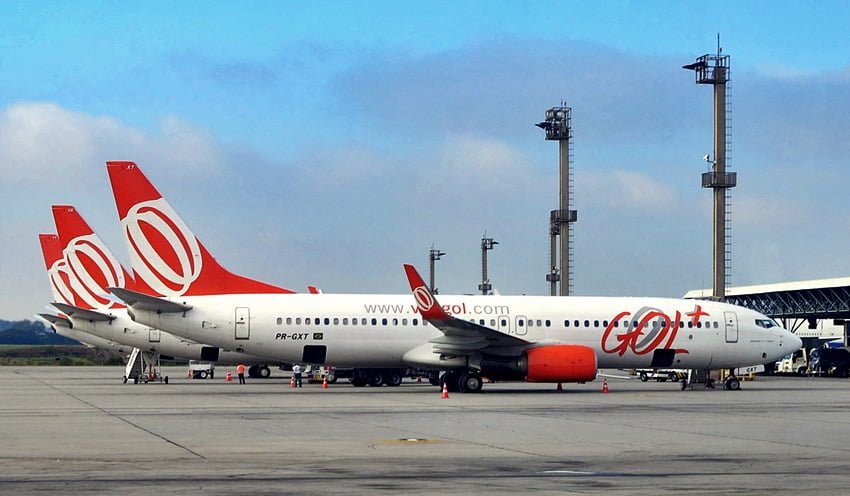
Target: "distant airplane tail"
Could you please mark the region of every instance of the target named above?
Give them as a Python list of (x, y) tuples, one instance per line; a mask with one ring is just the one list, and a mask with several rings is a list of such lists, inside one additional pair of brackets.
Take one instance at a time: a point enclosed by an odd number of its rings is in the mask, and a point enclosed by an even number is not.
[(70, 277), (70, 272), (63, 258), (60, 240), (58, 235), (54, 234), (39, 234), (39, 240), (46, 268), (48, 275), (54, 301), (67, 304), (75, 304), (71, 288)]
[(109, 161), (107, 167), (120, 221), (129, 252), (137, 291), (156, 296), (191, 296), (225, 294), (242, 294), (289, 293), (293, 291), (244, 277), (230, 272), (220, 265), (142, 172), (135, 163), (126, 161)]
[(126, 270), (81, 216), (74, 206), (66, 205), (53, 205), (52, 210), (64, 261), (70, 273), (70, 284), (75, 300), (74, 305), (80, 308), (102, 310), (124, 306), (112, 300), (107, 296), (109, 287), (133, 287), (132, 279)]

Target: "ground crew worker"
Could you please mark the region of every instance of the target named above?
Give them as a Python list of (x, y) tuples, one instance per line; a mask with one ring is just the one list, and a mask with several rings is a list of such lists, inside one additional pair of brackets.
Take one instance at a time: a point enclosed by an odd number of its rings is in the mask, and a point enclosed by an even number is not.
[(237, 365), (236, 370), (239, 379), (239, 383), (241, 384), (245, 384), (246, 383), (245, 378), (245, 365), (241, 363)]
[(299, 364), (295, 364), (292, 368), (293, 375), (295, 379), (296, 386), (300, 388), (301, 386), (302, 388), (302, 370), (300, 365)]

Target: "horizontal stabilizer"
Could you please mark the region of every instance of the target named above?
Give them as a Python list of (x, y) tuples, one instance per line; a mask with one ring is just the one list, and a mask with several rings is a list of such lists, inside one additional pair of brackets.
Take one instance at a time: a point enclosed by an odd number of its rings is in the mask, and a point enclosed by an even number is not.
[(91, 321), (111, 321), (117, 317), (102, 313), (97, 311), (85, 309), (63, 303), (53, 302), (52, 305), (65, 314), (71, 317)]
[(61, 327), (74, 328), (70, 320), (64, 317), (46, 313), (39, 313), (38, 316), (54, 325), (61, 326)]
[(123, 288), (108, 288), (110, 292), (125, 302), (130, 307), (134, 309), (153, 311), (161, 313), (182, 313), (192, 309), (192, 305), (187, 305), (152, 296)]

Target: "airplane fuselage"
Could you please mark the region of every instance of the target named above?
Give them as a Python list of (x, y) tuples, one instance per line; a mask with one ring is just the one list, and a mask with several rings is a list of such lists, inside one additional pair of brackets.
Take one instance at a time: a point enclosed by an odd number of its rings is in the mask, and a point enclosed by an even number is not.
[[(439, 295), (443, 308), (450, 314), (529, 341), (529, 347), (556, 344), (584, 345), (595, 351), (599, 368), (638, 368), (658, 366), (659, 358), (669, 358), (669, 366), (680, 368), (730, 368), (774, 361), (798, 346), (798, 339), (763, 315), (745, 308), (717, 302), (658, 298), (571, 297)], [(393, 367), (410, 366), (445, 368), (461, 366), (454, 362), (439, 359), (428, 342), (443, 335), (438, 329), (423, 321), (411, 295), (265, 294), (178, 297), (169, 300), (193, 306), (185, 313), (158, 313), (154, 311), (132, 309), (135, 320), (185, 338), (280, 361), (295, 363), (315, 363), (354, 367)], [(522, 349), (501, 350), (507, 356), (518, 356)]]

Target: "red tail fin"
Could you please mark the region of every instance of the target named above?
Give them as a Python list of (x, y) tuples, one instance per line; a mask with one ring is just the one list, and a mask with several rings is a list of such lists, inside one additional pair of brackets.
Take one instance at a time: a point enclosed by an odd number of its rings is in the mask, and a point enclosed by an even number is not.
[(450, 320), (451, 318), (442, 308), (434, 297), (431, 291), (427, 286), (413, 265), (408, 264), (404, 264), (404, 268), (407, 276), (410, 287), (417, 304), (418, 309), (423, 318), (427, 320)]
[(73, 206), (65, 205), (52, 206), (54, 220), (56, 225), (63, 257), (71, 276), (70, 283), (74, 296), (76, 306), (86, 309), (99, 309), (122, 308), (122, 305), (111, 300), (105, 296), (109, 287), (124, 287), (132, 280), (127, 272)]
[(61, 244), (58, 235), (54, 234), (39, 234), (39, 239), (49, 279), (54, 301), (69, 304), (75, 304), (73, 293), (70, 288), (70, 273), (66, 265), (62, 256)]
[(159, 296), (267, 293), (292, 293), (292, 291), (234, 274), (223, 268), (200, 242), (185, 223), (133, 162), (113, 161), (106, 163), (119, 216), (131, 259), (132, 269), (139, 291)]

